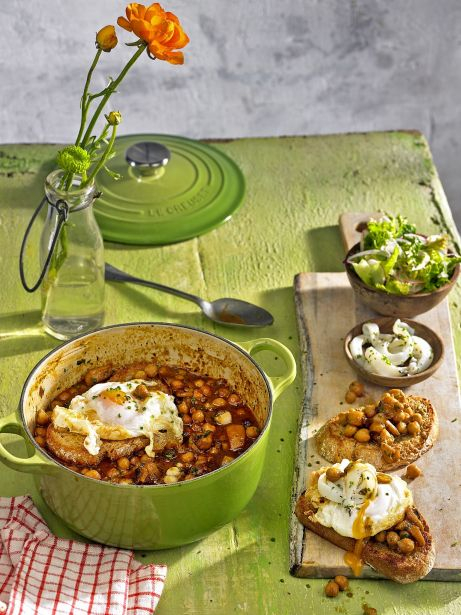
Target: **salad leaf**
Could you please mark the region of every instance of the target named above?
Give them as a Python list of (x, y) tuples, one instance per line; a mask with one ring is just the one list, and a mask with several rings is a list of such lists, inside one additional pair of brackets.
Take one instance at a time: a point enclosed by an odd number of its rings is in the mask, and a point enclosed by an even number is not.
[(447, 283), (450, 279), (457, 264), (461, 262), (461, 257), (448, 251), (448, 237), (440, 234), (427, 237), (416, 232), (416, 227), (408, 222), (406, 218), (400, 215), (395, 216), (387, 215), (378, 220), (370, 220), (361, 243), (362, 251), (351, 256), (348, 261), (363, 282), (372, 287), (393, 294), (405, 295), (420, 292), (431, 292)]

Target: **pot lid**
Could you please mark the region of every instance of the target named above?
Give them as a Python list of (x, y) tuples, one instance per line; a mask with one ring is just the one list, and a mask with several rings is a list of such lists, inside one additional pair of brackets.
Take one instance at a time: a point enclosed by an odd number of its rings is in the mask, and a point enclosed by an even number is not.
[(120, 174), (121, 178), (117, 182), (107, 174), (101, 174), (97, 183), (102, 195), (95, 203), (95, 214), (105, 240), (130, 244), (159, 245), (177, 242), (192, 238), (207, 232), (228, 220), (242, 203), (245, 187), (243, 174), (234, 161), (221, 151), (207, 144), (179, 136), (155, 134), (121, 136), (116, 139), (116, 155), (109, 163), (110, 170)]

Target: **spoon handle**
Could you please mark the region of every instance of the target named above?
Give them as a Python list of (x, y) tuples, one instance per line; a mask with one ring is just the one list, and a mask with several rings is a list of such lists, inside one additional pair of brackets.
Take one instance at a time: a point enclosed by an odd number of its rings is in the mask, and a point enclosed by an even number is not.
[(153, 288), (157, 290), (171, 294), (195, 303), (201, 307), (202, 299), (192, 294), (187, 293), (180, 290), (163, 285), (155, 282), (144, 280), (126, 273), (118, 269), (107, 263), (105, 265), (105, 279), (109, 281), (122, 282), (129, 282)]

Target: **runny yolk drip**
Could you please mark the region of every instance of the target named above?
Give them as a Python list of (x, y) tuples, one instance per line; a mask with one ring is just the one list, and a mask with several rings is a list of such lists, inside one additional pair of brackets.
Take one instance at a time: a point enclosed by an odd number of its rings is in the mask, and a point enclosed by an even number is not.
[(370, 502), (369, 498), (363, 502), (363, 503), (359, 510), (356, 518), (353, 523), (353, 534), (356, 540), (353, 552), (347, 552), (344, 556), (344, 561), (352, 570), (356, 577), (360, 576), (363, 566), (363, 562), (361, 558), (363, 547), (363, 539), (367, 536), (367, 532), (365, 524), (365, 514)]
[(360, 576), (363, 567), (362, 554), (364, 542), (362, 537), (361, 539), (356, 540), (353, 552), (346, 552), (344, 556), (344, 560), (345, 564), (351, 568), (353, 572), (356, 577)]
[(367, 498), (363, 503), (359, 510), (356, 518), (353, 523), (352, 531), (354, 538), (358, 539), (362, 539), (368, 535), (367, 530), (365, 524), (365, 514), (371, 500)]

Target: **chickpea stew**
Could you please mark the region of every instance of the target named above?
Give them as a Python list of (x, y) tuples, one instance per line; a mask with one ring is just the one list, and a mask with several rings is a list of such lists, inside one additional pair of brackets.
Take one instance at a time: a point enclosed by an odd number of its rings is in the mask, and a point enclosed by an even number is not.
[[(234, 391), (226, 380), (197, 374), (181, 367), (148, 363), (137, 363), (118, 369), (108, 365), (89, 370), (81, 381), (60, 393), (50, 404), (46, 410), (40, 410), (36, 415), (35, 439), (55, 460), (72, 470), (88, 477), (112, 483), (146, 485), (169, 484), (187, 480), (200, 476), (226, 465), (242, 454), (259, 435), (260, 429), (252, 411), (238, 393)], [(169, 439), (161, 450), (148, 454), (147, 437), (111, 441), (108, 454), (91, 457), (83, 448), (84, 436), (67, 430), (59, 429), (54, 425), (55, 409), (68, 407), (76, 396), (82, 396), (94, 386), (103, 383), (127, 383), (128, 389), (133, 388), (131, 399), (143, 401), (154, 391), (171, 395), (182, 423), (182, 439)], [(126, 400), (126, 395), (120, 386), (105, 391), (104, 395), (120, 405), (120, 413), (126, 410), (119, 399)], [(84, 454), (80, 457), (78, 453), (81, 449)]]

